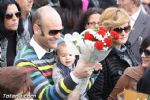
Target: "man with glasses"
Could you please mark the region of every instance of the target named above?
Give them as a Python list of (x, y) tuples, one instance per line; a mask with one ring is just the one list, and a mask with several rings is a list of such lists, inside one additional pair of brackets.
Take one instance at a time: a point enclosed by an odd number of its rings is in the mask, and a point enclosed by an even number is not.
[(27, 70), (31, 73), (30, 76), (33, 82), (34, 86), (34, 91), (31, 92), (37, 95), (36, 99), (41, 100), (54, 100), (58, 99), (61, 100), (71, 93), (72, 91), (76, 86), (79, 82), (80, 79), (89, 76), (92, 72), (94, 67), (88, 67), (86, 66), (91, 66), (94, 64), (85, 63), (79, 59), (79, 60), (76, 67), (72, 73), (63, 80), (59, 79), (62, 80), (57, 84), (54, 87), (54, 83), (52, 79), (53, 70), (54, 66), (53, 65), (55, 62), (55, 48), (57, 47), (58, 41), (60, 41), (61, 32), (63, 28), (61, 19), (58, 13), (52, 8), (48, 6), (45, 6), (38, 9), (33, 16), (33, 29), (34, 33), (33, 37), (30, 42), (30, 44), (24, 47), (21, 52), (17, 55), (15, 64), (18, 66), (27, 68)]
[(141, 56), (140, 58), (139, 48), (141, 43), (143, 39), (144, 38), (148, 36), (150, 36), (149, 31), (150, 33), (150, 17), (146, 12), (143, 7), (141, 3), (141, 0), (117, 0), (117, 3), (118, 7), (124, 8), (128, 13), (130, 16), (131, 32), (130, 31), (129, 39), (128, 39), (131, 44), (131, 48), (138, 61), (142, 62), (141, 61)]

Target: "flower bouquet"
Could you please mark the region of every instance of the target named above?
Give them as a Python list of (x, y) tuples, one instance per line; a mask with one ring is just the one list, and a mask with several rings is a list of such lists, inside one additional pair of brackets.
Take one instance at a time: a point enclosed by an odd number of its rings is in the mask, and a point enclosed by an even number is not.
[[(75, 32), (71, 35), (72, 34), (67, 34), (64, 36), (64, 40), (65, 40), (67, 45), (69, 46), (70, 45), (69, 49), (73, 51), (72, 52), (76, 55), (79, 55), (80, 59), (85, 60), (83, 61), (94, 63), (99, 62), (103, 60), (104, 60), (111, 50), (113, 46), (113, 40), (117, 40), (119, 37), (118, 33), (114, 31), (108, 32), (105, 27), (100, 27), (98, 31), (95, 31), (91, 29), (88, 29), (84, 31), (80, 34), (76, 32)], [(87, 82), (89, 78), (86, 78), (82, 80), (81, 85), (79, 85), (81, 94), (83, 94), (86, 87), (88, 82)], [(83, 88), (84, 86), (85, 88)]]
[(77, 55), (80, 55), (81, 58), (89, 62), (89, 61), (92, 62), (99, 62), (105, 59), (105, 58), (109, 53), (110, 52), (112, 47), (113, 47), (113, 39), (116, 40), (120, 37), (119, 36), (118, 33), (114, 31), (108, 32), (105, 27), (100, 27), (98, 31), (97, 32), (92, 30), (93, 29), (88, 29), (84, 31), (80, 34), (76, 32), (75, 31), (72, 35), (70, 34), (66, 34), (64, 37), (65, 42), (66, 40), (67, 46), (71, 46), (68, 48), (73, 51), (70, 51)]

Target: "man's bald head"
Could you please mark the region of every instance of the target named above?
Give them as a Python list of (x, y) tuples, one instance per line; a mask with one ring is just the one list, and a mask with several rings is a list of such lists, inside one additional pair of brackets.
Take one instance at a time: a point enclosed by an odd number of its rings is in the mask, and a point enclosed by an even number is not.
[(62, 22), (60, 16), (55, 9), (48, 6), (44, 6), (38, 9), (37, 10), (33, 15), (33, 20), (32, 18), (33, 24), (34, 38), (37, 43), (47, 51), (49, 51), (49, 49), (56, 48), (57, 46), (57, 41), (60, 37), (62, 29), (63, 29)]
[(43, 19), (50, 19), (46, 21), (58, 21), (62, 23), (60, 15), (59, 15), (55, 9), (49, 6), (44, 6), (38, 9), (37, 10), (33, 15), (32, 19), (32, 23), (35, 24), (42, 24), (45, 20)]

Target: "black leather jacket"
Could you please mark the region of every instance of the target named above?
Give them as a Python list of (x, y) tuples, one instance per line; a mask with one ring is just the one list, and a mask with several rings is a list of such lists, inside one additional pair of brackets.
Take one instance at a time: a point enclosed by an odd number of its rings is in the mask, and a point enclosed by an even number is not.
[[(139, 65), (139, 61), (138, 63), (134, 56), (131, 50), (129, 49), (129, 45), (126, 45), (126, 51), (125, 49), (122, 53), (118, 52), (114, 47), (112, 50), (109, 54), (105, 59), (105, 60), (101, 62), (103, 67), (103, 70), (101, 72), (98, 76), (94, 84), (90, 90), (88, 91), (89, 99), (92, 100), (107, 100), (107, 98), (114, 87), (116, 83), (119, 78), (123, 73), (126, 68), (130, 66), (135, 66)], [(125, 59), (124, 59), (123, 55), (129, 56), (126, 58), (130, 59), (130, 65), (129, 62)]]

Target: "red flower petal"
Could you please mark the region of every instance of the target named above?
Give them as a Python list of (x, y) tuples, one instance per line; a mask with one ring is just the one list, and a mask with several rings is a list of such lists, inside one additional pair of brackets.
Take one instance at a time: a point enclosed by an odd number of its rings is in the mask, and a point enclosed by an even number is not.
[(111, 38), (107, 37), (109, 38), (105, 38), (104, 41), (106, 44), (106, 46), (112, 46), (113, 42)]
[(94, 45), (97, 50), (103, 50), (103, 48), (104, 46), (102, 41), (96, 41)]
[(100, 26), (99, 29), (102, 30), (107, 31), (107, 30), (104, 26)]
[(99, 29), (98, 34), (102, 35), (102, 37), (104, 37), (107, 31), (106, 28), (101, 26)]
[(94, 36), (88, 32), (86, 32), (84, 36), (85, 41), (86, 40), (90, 40), (93, 41), (94, 40)]
[(111, 31), (110, 33), (115, 40), (118, 40), (119, 38), (119, 34), (115, 31)]

